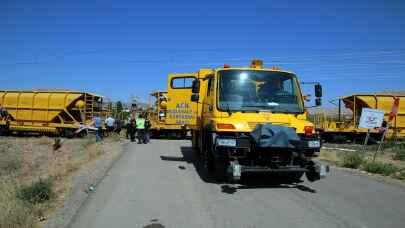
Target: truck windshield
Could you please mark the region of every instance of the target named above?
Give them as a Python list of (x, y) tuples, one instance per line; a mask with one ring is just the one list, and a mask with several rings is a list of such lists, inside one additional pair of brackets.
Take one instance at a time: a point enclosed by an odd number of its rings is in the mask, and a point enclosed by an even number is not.
[(296, 78), (293, 74), (282, 72), (267, 71), (247, 70), (224, 70), (218, 72), (219, 76), (219, 109), (223, 111), (265, 111), (291, 113), (302, 113), (303, 109)]

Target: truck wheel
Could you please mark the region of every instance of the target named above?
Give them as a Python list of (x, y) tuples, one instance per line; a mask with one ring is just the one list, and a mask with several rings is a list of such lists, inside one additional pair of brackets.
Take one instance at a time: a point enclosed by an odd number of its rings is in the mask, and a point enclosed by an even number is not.
[(308, 168), (307, 166), (308, 171), (305, 173), (308, 180), (308, 181), (313, 182), (319, 180), (320, 180), (320, 172), (321, 166), (318, 162), (310, 161)]
[(295, 172), (288, 174), (288, 177), (287, 177), (291, 182), (295, 183), (300, 182), (301, 179), (304, 174), (304, 172)]
[(320, 174), (314, 171), (309, 171), (311, 172), (307, 172), (306, 175), (307, 179), (311, 182), (315, 182), (314, 181), (320, 180)]
[(227, 170), (229, 165), (228, 161), (225, 159), (220, 158), (216, 158), (215, 160), (214, 158), (214, 178), (218, 181), (227, 181), (228, 179), (228, 174)]
[(320, 172), (318, 171), (317, 173), (317, 170), (319, 170), (318, 166), (315, 162), (311, 167), (310, 167), (308, 172), (306, 172), (306, 176), (308, 180), (308, 181), (313, 182), (319, 180), (320, 180)]
[(80, 138), (86, 137), (88, 133), (87, 132), (86, 130), (83, 130), (79, 132), (77, 136)]
[(192, 147), (193, 155), (197, 157), (200, 157), (201, 156), (200, 149), (199, 147)]
[(194, 155), (199, 156), (201, 156), (201, 153), (199, 141), (200, 139), (198, 133), (196, 133), (193, 131), (191, 131), (192, 136), (191, 137), (191, 142), (194, 154)]
[(207, 177), (211, 177), (213, 173), (213, 167), (214, 167), (213, 163), (212, 146), (209, 139), (211, 138), (204, 134), (202, 134), (202, 143), (201, 156), (203, 164), (203, 169)]
[(208, 177), (209, 177), (213, 176), (214, 170), (214, 164), (213, 157), (211, 153), (212, 152), (205, 150), (207, 151), (204, 151), (202, 159), (203, 159), (203, 166), (204, 170)]
[(182, 131), (181, 134), (181, 139), (187, 139), (187, 131)]
[(0, 126), (0, 136), (7, 136), (9, 134), (9, 130), (5, 127)]

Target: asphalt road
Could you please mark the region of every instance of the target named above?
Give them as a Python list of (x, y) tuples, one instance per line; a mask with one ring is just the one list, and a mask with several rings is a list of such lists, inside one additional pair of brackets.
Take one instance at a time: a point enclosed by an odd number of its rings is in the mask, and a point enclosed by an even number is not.
[[(354, 175), (346, 171), (332, 169), (329, 177), (315, 183), (303, 182), (296, 185), (274, 184), (268, 180), (262, 185), (256, 180), (244, 185), (213, 183), (201, 174), (198, 163), (189, 147), (189, 141), (155, 140), (147, 145), (130, 144), (121, 158), (114, 166), (79, 212), (72, 224), (71, 228), (109, 228), (116, 227), (133, 228), (142, 227), (153, 228), (164, 227), (168, 228), (215, 227), (289, 227), (321, 227), (379, 227), (405, 227), (405, 189), (399, 186), (380, 182), (365, 176)], [(265, 179), (270, 177), (255, 177)]]

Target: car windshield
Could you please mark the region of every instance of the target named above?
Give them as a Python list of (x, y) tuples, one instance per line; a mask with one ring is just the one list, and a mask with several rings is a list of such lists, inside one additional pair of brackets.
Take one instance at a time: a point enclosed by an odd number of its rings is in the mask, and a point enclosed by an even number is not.
[(219, 72), (219, 109), (223, 111), (267, 111), (274, 112), (297, 113), (302, 113), (303, 109), (296, 78), (292, 73), (268, 71), (246, 70), (224, 70)]

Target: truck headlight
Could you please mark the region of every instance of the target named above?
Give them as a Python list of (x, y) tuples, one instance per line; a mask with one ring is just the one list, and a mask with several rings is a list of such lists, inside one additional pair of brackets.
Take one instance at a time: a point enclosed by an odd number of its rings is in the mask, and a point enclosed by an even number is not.
[(217, 146), (235, 147), (236, 147), (236, 139), (229, 139), (217, 138), (216, 142)]

